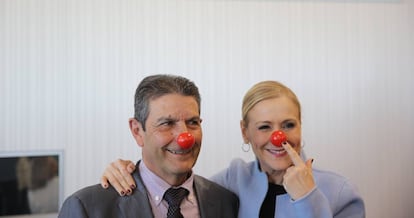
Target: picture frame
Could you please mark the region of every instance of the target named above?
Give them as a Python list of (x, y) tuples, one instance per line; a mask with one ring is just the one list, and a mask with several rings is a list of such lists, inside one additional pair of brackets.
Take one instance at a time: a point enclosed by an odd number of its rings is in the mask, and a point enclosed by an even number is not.
[(64, 187), (63, 170), (63, 150), (48, 150), (46, 151), (20, 151), (0, 152), (0, 218), (11, 217), (56, 217), (59, 209), (63, 202)]

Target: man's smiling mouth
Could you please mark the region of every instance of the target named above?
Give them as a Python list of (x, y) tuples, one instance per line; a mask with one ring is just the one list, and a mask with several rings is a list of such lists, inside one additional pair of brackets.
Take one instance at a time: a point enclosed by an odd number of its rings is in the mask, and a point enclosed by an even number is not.
[(166, 148), (165, 149), (165, 150), (173, 154), (185, 154), (189, 153), (192, 149), (182, 150), (173, 150)]

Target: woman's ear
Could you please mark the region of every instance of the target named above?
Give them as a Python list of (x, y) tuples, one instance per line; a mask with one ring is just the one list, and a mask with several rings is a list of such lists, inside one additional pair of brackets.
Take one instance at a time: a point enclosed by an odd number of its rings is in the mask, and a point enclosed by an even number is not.
[(240, 122), (240, 127), (244, 143), (247, 144), (248, 144), (250, 140), (248, 139), (247, 132), (247, 128), (246, 124), (242, 119)]
[(144, 131), (142, 125), (139, 121), (134, 118), (130, 118), (129, 120), (129, 124), (130, 130), (135, 140), (140, 147), (143, 147), (144, 145)]

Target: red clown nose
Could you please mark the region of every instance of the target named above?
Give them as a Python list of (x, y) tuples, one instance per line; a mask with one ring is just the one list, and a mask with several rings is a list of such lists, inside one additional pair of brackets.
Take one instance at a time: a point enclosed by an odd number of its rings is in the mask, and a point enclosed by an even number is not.
[(282, 143), (288, 140), (287, 139), (287, 138), (283, 131), (278, 130), (274, 132), (273, 132), (270, 138), (271, 143), (276, 146), (278, 147), (282, 147)]
[(183, 149), (187, 149), (193, 146), (195, 142), (195, 138), (194, 137), (191, 133), (185, 132), (178, 135), (177, 140), (178, 145)]

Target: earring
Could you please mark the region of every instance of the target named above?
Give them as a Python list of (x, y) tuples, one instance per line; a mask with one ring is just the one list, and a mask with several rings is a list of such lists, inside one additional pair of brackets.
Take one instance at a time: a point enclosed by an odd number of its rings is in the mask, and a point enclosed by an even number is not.
[(250, 143), (242, 143), (241, 149), (245, 152), (251, 151), (250, 150)]

